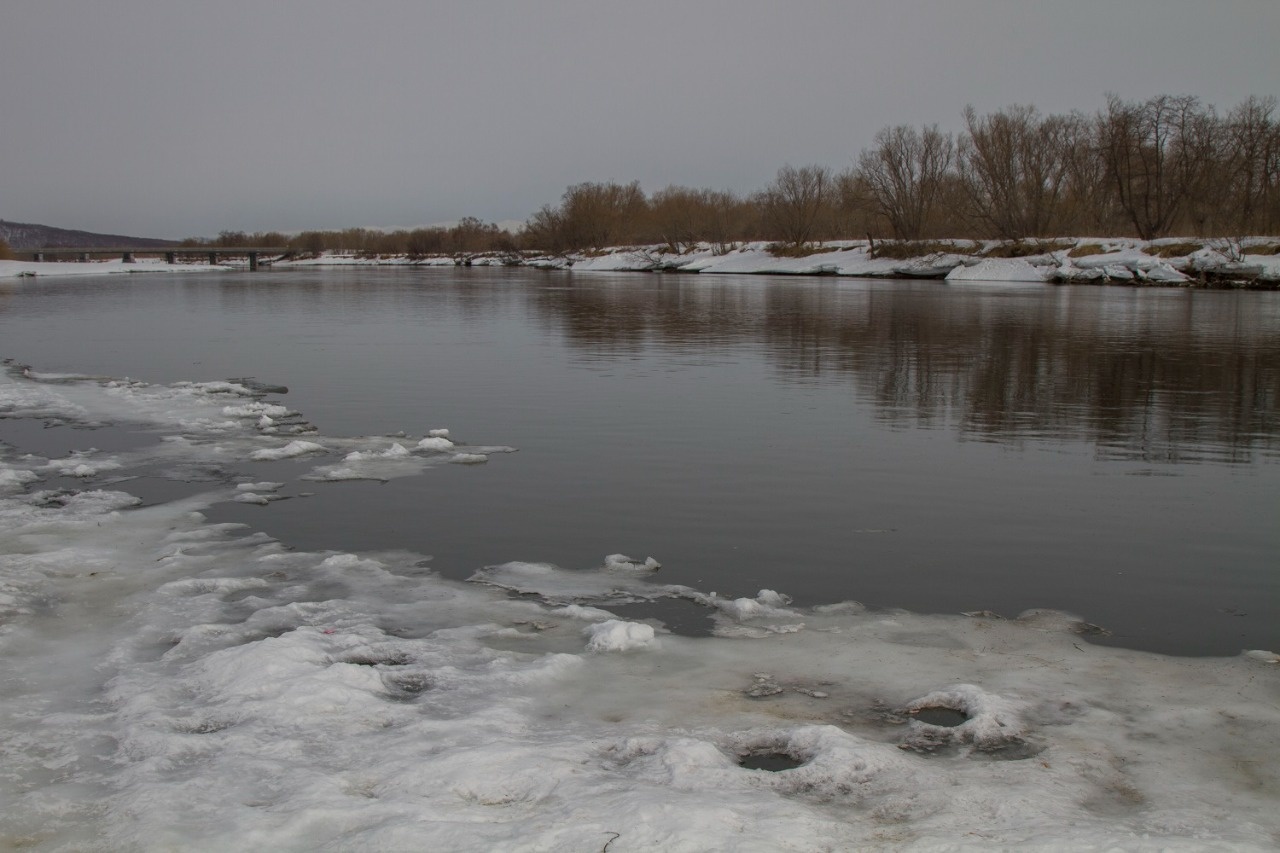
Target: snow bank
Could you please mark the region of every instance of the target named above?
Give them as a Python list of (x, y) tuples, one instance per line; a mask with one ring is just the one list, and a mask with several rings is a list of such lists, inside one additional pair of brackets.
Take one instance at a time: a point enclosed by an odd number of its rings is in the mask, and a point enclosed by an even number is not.
[(125, 263), (121, 260), (74, 262), (34, 262), (11, 260), (0, 260), (0, 278), (19, 277), (69, 277), (114, 274), (160, 272), (169, 273), (189, 273), (232, 270), (236, 267), (226, 265), (190, 264), (178, 263), (170, 264), (158, 259), (143, 257), (132, 263)]
[[(0, 375), (0, 413), (102, 422), (137, 403), (134, 420), (177, 431), (124, 463), (203, 462), (211, 452), (246, 475), (185, 500), (149, 507), (116, 490), (40, 491), (38, 465), (0, 462), (0, 644), (4, 669), (0, 837), (40, 849), (223, 849), (689, 850), (1042, 848), (1164, 850), (1269, 849), (1280, 834), (1280, 717), (1274, 652), (1257, 650), (1229, 659), (1178, 659), (1083, 643), (1066, 615), (1038, 612), (1016, 619), (875, 612), (851, 603), (800, 609), (778, 590), (741, 598), (657, 583), (656, 562), (612, 554), (587, 571), (515, 562), (480, 570), (470, 584), (424, 574), (421, 554), (301, 552), (237, 525), (209, 524), (201, 511), (233, 495), (275, 495), (284, 486), (251, 478), (253, 450), (281, 445), (247, 418), (189, 431), (181, 425), (217, 419), (231, 392), (87, 379), (44, 383), (12, 372)], [(612, 603), (674, 596), (702, 605), (728, 630), (692, 639), (612, 614)], [(352, 466), (451, 456), (455, 451), (416, 451), (401, 437), (348, 439), (317, 435), (317, 442)], [(776, 773), (742, 766), (745, 758), (784, 755), (794, 767)], [(954, 727), (926, 721), (931, 708), (962, 716)]]
[(965, 265), (957, 266), (945, 275), (946, 281), (952, 282), (1044, 282), (1049, 280), (1051, 271), (1039, 266), (1035, 266), (1022, 259), (984, 259), (971, 266)]
[[(523, 257), (512, 255), (413, 257), (325, 253), (313, 257), (277, 260), (273, 265), (279, 269), (325, 266), (390, 266), (441, 267), (468, 266), (525, 266), (538, 269), (571, 270), (578, 273), (675, 271), (720, 274), (831, 275), (860, 277), (945, 278), (951, 281), (1019, 282), (1188, 284), (1202, 278), (1212, 281), (1280, 282), (1280, 256), (1248, 251), (1271, 249), (1275, 242), (1269, 238), (1248, 238), (1238, 241), (1167, 238), (1150, 242), (1125, 238), (1081, 238), (1070, 241), (1075, 247), (1098, 246), (1098, 253), (1072, 258), (1073, 250), (1061, 248), (1022, 258), (990, 258), (983, 255), (1006, 244), (999, 242), (948, 241), (948, 250), (905, 259), (873, 257), (868, 242), (842, 241), (814, 245), (810, 253), (785, 257), (771, 253), (768, 242), (751, 242), (724, 249), (702, 244), (677, 253), (664, 246), (617, 247), (585, 255)], [(197, 264), (166, 264), (153, 259), (141, 259), (132, 265), (118, 261), (83, 263), (37, 263), (0, 260), (0, 277), (90, 275), (118, 272), (194, 272), (239, 268), (232, 266), (213, 267)], [(1185, 256), (1161, 257), (1174, 244), (1204, 244)]]

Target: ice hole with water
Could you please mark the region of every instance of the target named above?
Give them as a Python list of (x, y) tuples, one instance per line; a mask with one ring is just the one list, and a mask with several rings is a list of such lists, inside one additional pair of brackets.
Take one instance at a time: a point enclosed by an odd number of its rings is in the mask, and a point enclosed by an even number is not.
[(750, 770), (759, 770), (771, 772), (779, 772), (803, 766), (804, 762), (786, 753), (785, 752), (755, 752), (740, 756), (738, 763), (740, 767)]
[(910, 712), (911, 717), (923, 723), (931, 725), (950, 728), (962, 725), (969, 720), (969, 716), (962, 711), (948, 707), (934, 706), (921, 708)]

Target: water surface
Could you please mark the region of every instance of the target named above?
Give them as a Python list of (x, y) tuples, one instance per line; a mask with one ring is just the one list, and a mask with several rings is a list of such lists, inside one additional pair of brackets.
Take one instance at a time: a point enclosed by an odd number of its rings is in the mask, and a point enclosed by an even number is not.
[[(50, 371), (90, 372), (162, 382), (249, 376), (291, 387), (285, 401), (330, 434), (377, 434), (448, 426), (461, 441), (519, 447), (479, 469), (447, 466), (404, 481), (321, 484), (312, 497), (259, 508), (224, 504), (211, 519), (245, 521), (297, 547), (354, 550), (408, 549), (433, 556), (435, 570), (460, 579), (486, 564), (525, 559), (587, 569), (615, 551), (663, 561), (660, 579), (736, 596), (771, 587), (807, 604), (853, 599), (877, 607), (933, 612), (989, 610), (1012, 616), (1031, 606), (1069, 610), (1113, 633), (1087, 639), (1180, 654), (1234, 654), (1243, 648), (1280, 648), (1280, 294), (734, 276), (595, 274), (475, 269), (333, 270), (25, 281), (0, 285), (0, 353)], [(248, 476), (281, 479), (306, 473), (309, 463), (263, 463), (246, 467)], [(41, 439), (30, 428), (0, 420), (0, 439), (28, 451)]]

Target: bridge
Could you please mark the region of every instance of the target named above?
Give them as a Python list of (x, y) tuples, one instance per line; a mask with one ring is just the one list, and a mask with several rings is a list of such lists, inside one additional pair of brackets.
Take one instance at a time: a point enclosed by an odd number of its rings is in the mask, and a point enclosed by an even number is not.
[(70, 257), (85, 263), (96, 257), (120, 256), (124, 263), (133, 263), (140, 255), (164, 256), (168, 264), (176, 263), (178, 257), (207, 256), (209, 265), (216, 265), (219, 257), (248, 257), (250, 271), (259, 269), (259, 256), (285, 255), (291, 251), (288, 247), (180, 246), (152, 247), (89, 247), (85, 248), (61, 247), (30, 250), (34, 261), (40, 262), (61, 257)]

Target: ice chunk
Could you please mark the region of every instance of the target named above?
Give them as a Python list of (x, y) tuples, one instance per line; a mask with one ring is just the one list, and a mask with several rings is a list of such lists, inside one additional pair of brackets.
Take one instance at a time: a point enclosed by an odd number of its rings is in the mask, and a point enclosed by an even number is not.
[(612, 554), (605, 557), (604, 568), (611, 570), (636, 571), (655, 571), (661, 568), (661, 563), (652, 557), (647, 557), (643, 562), (622, 554)]
[(44, 466), (46, 470), (60, 475), (84, 479), (96, 476), (101, 472), (118, 470), (123, 467), (119, 461), (112, 459), (93, 459), (93, 450), (84, 452), (73, 452), (68, 458), (51, 460)]
[(266, 418), (273, 422), (278, 419), (296, 415), (297, 413), (283, 406), (254, 401), (235, 406), (226, 406), (220, 411), (224, 416), (251, 419), (259, 419)]
[(251, 459), (261, 461), (279, 460), (301, 456), (314, 453), (327, 453), (328, 449), (324, 446), (317, 443), (303, 440), (293, 440), (282, 447), (271, 449), (263, 449), (255, 451), (250, 454)]
[(354, 462), (387, 459), (397, 459), (407, 457), (411, 455), (409, 450), (399, 443), (393, 443), (389, 448), (379, 451), (353, 451), (344, 457), (345, 462)]
[(584, 621), (604, 621), (614, 619), (614, 614), (602, 609), (573, 604), (553, 609), (549, 612), (555, 615), (560, 615)]
[(417, 444), (417, 448), (422, 450), (441, 451), (448, 450), (454, 447), (454, 443), (446, 437), (440, 436), (433, 436), (420, 440)]
[(0, 492), (19, 490), (26, 485), (39, 479), (38, 475), (34, 472), (29, 470), (5, 467), (0, 467)]
[(487, 463), (488, 457), (482, 454), (468, 453), (456, 453), (448, 459), (450, 463), (467, 465), (482, 464)]
[(237, 491), (256, 492), (273, 492), (283, 487), (284, 483), (265, 481), (259, 482), (241, 483), (236, 486)]
[(582, 632), (588, 637), (587, 650), (593, 652), (621, 652), (652, 647), (655, 643), (655, 631), (650, 625), (613, 619), (588, 626)]
[(760, 618), (794, 617), (797, 613), (786, 608), (791, 599), (774, 591), (765, 589), (760, 591), (755, 598), (742, 598), (726, 600), (712, 593), (710, 603), (722, 612), (736, 620), (743, 621)]
[(1168, 263), (1161, 263), (1145, 271), (1145, 278), (1150, 281), (1165, 283), (1181, 283), (1190, 281), (1189, 277), (1176, 269)]

